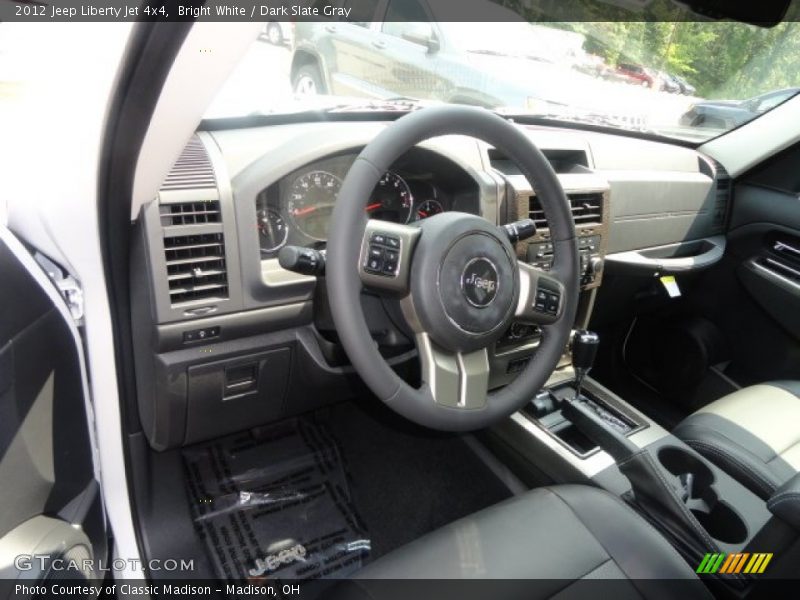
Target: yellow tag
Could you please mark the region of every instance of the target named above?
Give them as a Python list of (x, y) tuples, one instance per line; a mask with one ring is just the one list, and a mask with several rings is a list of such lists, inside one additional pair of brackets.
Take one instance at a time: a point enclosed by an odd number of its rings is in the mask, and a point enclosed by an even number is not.
[(664, 286), (669, 296), (672, 298), (680, 297), (681, 293), (676, 280), (675, 276), (663, 276), (659, 278), (661, 282)]

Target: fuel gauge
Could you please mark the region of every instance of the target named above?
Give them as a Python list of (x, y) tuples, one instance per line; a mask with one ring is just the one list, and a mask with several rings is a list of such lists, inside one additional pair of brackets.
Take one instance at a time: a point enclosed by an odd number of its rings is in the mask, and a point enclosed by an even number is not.
[(286, 243), (288, 236), (288, 229), (285, 221), (277, 211), (268, 208), (259, 210), (257, 214), (260, 247), (262, 254), (270, 254), (274, 253), (282, 247)]
[(417, 220), (422, 220), (443, 212), (445, 212), (441, 204), (437, 200), (429, 199), (419, 204), (416, 210), (416, 216)]

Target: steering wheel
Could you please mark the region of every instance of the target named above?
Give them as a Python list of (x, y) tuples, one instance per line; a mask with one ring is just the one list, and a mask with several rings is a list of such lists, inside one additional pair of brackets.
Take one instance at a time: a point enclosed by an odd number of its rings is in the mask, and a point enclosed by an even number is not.
[[(425, 427), (450, 431), (463, 431), (486, 427), (516, 412), (539, 391), (555, 368), (567, 344), (576, 313), (579, 289), (579, 257), (574, 224), (565, 193), (547, 159), (517, 127), (486, 109), (452, 105), (426, 108), (402, 117), (382, 131), (361, 151), (343, 182), (332, 216), (327, 249), (326, 279), (333, 320), (345, 350), (356, 370), (374, 394), (396, 412)], [(479, 216), (456, 212), (443, 213), (409, 226), (369, 219), (363, 205), (382, 176), (402, 154), (425, 139), (454, 133), (484, 140), (513, 160), (531, 183), (546, 212), (554, 250), (553, 267), (546, 273), (518, 260), (505, 231)], [(422, 369), (422, 385), (416, 389), (400, 378), (378, 352), (362, 313), (360, 294), (363, 288), (400, 299), (403, 314), (414, 334)], [(542, 341), (533, 357), (512, 383), (498, 390), (489, 392), (489, 351), (514, 320), (535, 324), (542, 328)]]

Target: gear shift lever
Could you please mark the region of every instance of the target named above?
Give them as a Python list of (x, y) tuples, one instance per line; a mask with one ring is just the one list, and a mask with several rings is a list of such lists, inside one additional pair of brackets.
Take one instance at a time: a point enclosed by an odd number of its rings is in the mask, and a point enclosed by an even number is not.
[(576, 377), (576, 389), (574, 398), (563, 402), (561, 407), (562, 415), (572, 422), (584, 434), (619, 461), (623, 461), (637, 451), (638, 447), (634, 445), (621, 433), (611, 425), (609, 416), (601, 417), (593, 406), (581, 399), (581, 390), (584, 378), (593, 365), (596, 356), (599, 343), (599, 337), (596, 333), (585, 330), (580, 330), (575, 333), (572, 343), (572, 364), (574, 368)]
[(599, 343), (599, 337), (596, 333), (585, 330), (578, 330), (574, 335), (572, 343), (572, 363), (576, 377), (576, 390), (574, 400), (579, 401), (581, 397), (581, 389), (584, 378), (592, 367), (596, 356)]

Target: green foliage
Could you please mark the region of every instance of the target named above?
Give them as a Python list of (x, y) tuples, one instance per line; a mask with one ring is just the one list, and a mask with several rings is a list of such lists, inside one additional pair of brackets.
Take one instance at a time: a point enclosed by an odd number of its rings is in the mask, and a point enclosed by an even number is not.
[(700, 21), (698, 16), (670, 0), (655, 0), (647, 5), (644, 12), (634, 14), (618, 5), (590, 0), (559, 1), (549, 0), (499, 0), (531, 21), (584, 34), (586, 38), (584, 48), (587, 52), (601, 56), (609, 66), (615, 67), (619, 62), (633, 62), (681, 76), (697, 88), (698, 95), (710, 98), (747, 98), (776, 89), (800, 86), (800, 24), (796, 15), (797, 3), (790, 9), (794, 16), (772, 29), (728, 21)]

